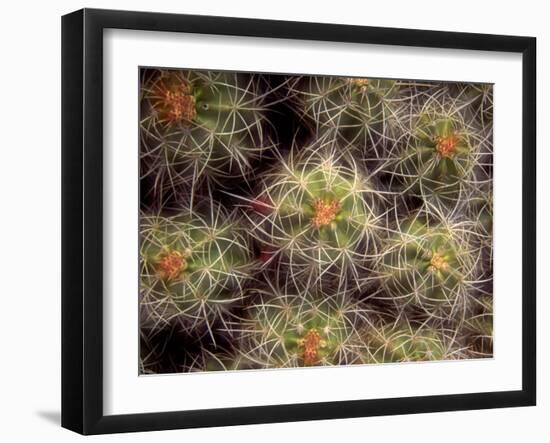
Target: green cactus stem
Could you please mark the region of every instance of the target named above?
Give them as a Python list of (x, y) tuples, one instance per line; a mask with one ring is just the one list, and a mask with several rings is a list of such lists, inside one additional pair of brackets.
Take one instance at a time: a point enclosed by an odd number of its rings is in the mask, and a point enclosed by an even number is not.
[(317, 135), (322, 136), (328, 133), (336, 137), (340, 143), (348, 147), (357, 148), (361, 150), (368, 146), (373, 147), (380, 138), (387, 137), (389, 121), (397, 111), (399, 100), (395, 100), (399, 89), (396, 81), (381, 79), (316, 76), (312, 77), (304, 77), (295, 82), (291, 90), (298, 99), (299, 106), (305, 118), (314, 123)]
[(252, 75), (235, 73), (161, 70), (151, 72), (142, 87), (141, 111), (142, 167), (142, 176), (153, 175), (158, 186), (170, 189), (182, 184), (195, 185), (205, 179), (217, 182), (230, 178), (247, 178), (252, 170), (252, 165), (272, 144), (266, 133), (265, 94), (260, 91), (258, 78)]
[(141, 221), (141, 279), (142, 307), (148, 315), (148, 322), (157, 325), (169, 324), (173, 319), (178, 319), (184, 324), (210, 324), (226, 309), (244, 296), (244, 286), (250, 277), (253, 261), (251, 255), (250, 239), (234, 218), (219, 207), (214, 207), (211, 213), (203, 214), (196, 212), (170, 217), (156, 216), (142, 216)]
[(493, 85), (488, 83), (452, 83), (448, 85), (451, 94), (460, 102), (460, 106), (465, 107), (465, 110), (469, 117), (478, 121), (482, 127), (488, 126), (492, 127), (493, 117)]
[(414, 304), (430, 311), (436, 307), (445, 306), (453, 306), (469, 287), (466, 281), (470, 278), (474, 262), (469, 245), (462, 236), (462, 231), (443, 224), (432, 224), (424, 217), (418, 217), (400, 222), (396, 233), (390, 236), (381, 253), (378, 266), (383, 285), (390, 297), (399, 304)]
[(427, 112), (421, 114), (416, 124), (410, 141), (400, 153), (388, 164), (391, 174), (397, 179), (394, 183), (399, 186), (402, 193), (420, 197), (441, 207), (454, 207), (464, 196), (464, 189), (471, 187), (474, 180), (473, 172), (478, 163), (479, 155), (475, 150), (471, 140), (469, 131), (458, 117)]
[(249, 308), (250, 322), (242, 349), (247, 357), (261, 367), (273, 368), (352, 364), (358, 359), (354, 345), (357, 341), (356, 333), (357, 329), (353, 306), (324, 297), (320, 294), (296, 295), (292, 292), (283, 294), (269, 294), (266, 299), (265, 294), (259, 302)]
[(264, 177), (259, 195), (253, 200), (252, 208), (257, 208), (251, 218), (253, 233), (271, 257), (276, 254), (279, 260), (297, 280), (304, 279), (313, 284), (326, 284), (336, 280), (341, 291), (345, 286), (358, 288), (368, 272), (371, 251), (375, 250), (379, 233), (377, 207), (378, 196), (354, 163), (346, 163), (336, 153), (322, 149), (323, 145), (318, 143), (302, 151), (299, 156), (292, 155), (277, 169)]
[(365, 363), (381, 363), (412, 362), (449, 359), (452, 358), (452, 354), (448, 349), (443, 336), (432, 328), (424, 326), (424, 327), (413, 326), (406, 324), (395, 324), (381, 327), (380, 329), (370, 332), (367, 339), (368, 351), (365, 355), (364, 359)]
[(467, 335), (467, 342), (470, 349), (476, 357), (489, 357), (493, 355), (493, 299), (492, 295), (484, 295), (477, 298), (471, 313), (466, 320), (464, 329)]

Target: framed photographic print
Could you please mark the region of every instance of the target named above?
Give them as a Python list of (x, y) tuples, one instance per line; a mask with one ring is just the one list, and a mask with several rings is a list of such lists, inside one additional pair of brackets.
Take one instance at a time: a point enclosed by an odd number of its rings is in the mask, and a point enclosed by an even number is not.
[(215, 17), (84, 9), (62, 17), (63, 185), (62, 426), (84, 434), (91, 434), (535, 405), (536, 398), (535, 311), (536, 301), (535, 38)]

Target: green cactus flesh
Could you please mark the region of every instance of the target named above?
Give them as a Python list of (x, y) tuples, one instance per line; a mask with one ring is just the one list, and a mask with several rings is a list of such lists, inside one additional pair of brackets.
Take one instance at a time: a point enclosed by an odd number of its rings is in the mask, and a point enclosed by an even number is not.
[(184, 215), (175, 217), (149, 216), (142, 218), (141, 244), (142, 290), (145, 295), (150, 310), (166, 317), (199, 317), (204, 313), (209, 315), (229, 304), (243, 298), (243, 286), (249, 277), (251, 264), (250, 249), (247, 237), (241, 229), (231, 221), (218, 219), (214, 224), (201, 217)]
[(448, 351), (440, 334), (429, 328), (416, 328), (405, 325), (394, 325), (384, 327), (377, 331), (370, 334), (368, 341), (368, 346), (369, 352), (365, 358), (366, 362), (371, 363), (412, 362), (419, 361), (440, 360), (448, 358)]
[(223, 72), (162, 68), (140, 68), (140, 222), (139, 269), (140, 374), (159, 374), (172, 372), (229, 371), (490, 358), (493, 352), (493, 86), (488, 84), (284, 74)]
[(469, 346), (476, 356), (491, 356), (493, 352), (493, 296), (484, 295), (476, 299), (476, 304), (473, 310), (466, 320), (465, 325), (466, 332), (469, 336), (468, 341)]
[(342, 165), (333, 157), (316, 153), (302, 161), (288, 165), (268, 178), (258, 199), (269, 202), (271, 209), (256, 223), (258, 238), (271, 249), (281, 253), (283, 262), (287, 264), (297, 273), (316, 273), (320, 277), (344, 279), (351, 274), (358, 279), (361, 269), (365, 267), (368, 261), (368, 252), (375, 242), (376, 220), (376, 207), (374, 194), (370, 192), (367, 184), (355, 169)]
[(449, 228), (441, 225), (431, 226), (419, 220), (402, 222), (399, 227), (400, 232), (391, 237), (382, 253), (380, 263), (380, 269), (385, 287), (395, 300), (404, 303), (411, 303), (424, 307), (431, 307), (439, 305), (452, 305), (454, 301), (464, 289), (464, 282), (469, 268), (471, 259), (465, 248)]
[(468, 205), (469, 215), (476, 223), (478, 231), (487, 239), (490, 241), (491, 239), (493, 227), (493, 196), (492, 189), (481, 188), (477, 193), (470, 198)]
[(450, 204), (456, 203), (460, 198), (460, 194), (464, 184), (471, 176), (475, 161), (474, 155), (467, 132), (461, 127), (459, 122), (449, 117), (423, 115), (414, 133), (412, 141), (394, 165), (393, 173), (396, 173), (408, 192), (427, 199), (435, 199), (440, 202)]
[(296, 92), (301, 101), (304, 114), (314, 121), (320, 134), (331, 132), (343, 141), (346, 145), (362, 147), (372, 143), (374, 137), (382, 135), (385, 123), (392, 113), (392, 99), (395, 95), (398, 88), (395, 81), (378, 79), (334, 77), (309, 77), (296, 86)]
[(465, 106), (465, 113), (474, 119), (479, 121), (482, 126), (488, 126), (492, 125), (493, 117), (493, 84), (480, 84), (458, 83), (456, 84), (450, 84), (449, 87), (451, 94), (460, 102), (461, 106)]
[(249, 339), (251, 353), (250, 358), (264, 367), (290, 367), (345, 364), (353, 360), (350, 343), (354, 335), (354, 331), (346, 314), (329, 300), (313, 297), (309, 297), (307, 301), (300, 297), (288, 296), (273, 299), (263, 304), (259, 304), (251, 308), (252, 326)]
[(265, 120), (263, 102), (254, 77), (230, 73), (210, 73), (171, 71), (161, 71), (144, 90), (142, 98), (142, 142), (148, 149), (143, 155), (146, 160), (153, 161), (155, 167), (168, 171), (171, 181), (177, 183), (195, 181), (200, 177), (245, 177), (250, 171), (252, 161), (260, 156), (269, 144), (263, 130)]

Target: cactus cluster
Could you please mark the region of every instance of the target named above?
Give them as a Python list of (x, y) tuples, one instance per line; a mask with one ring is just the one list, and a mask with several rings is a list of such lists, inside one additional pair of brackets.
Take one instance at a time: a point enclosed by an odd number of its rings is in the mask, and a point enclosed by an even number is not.
[(492, 85), (410, 80), (221, 72), (176, 69), (142, 68), (140, 72), (140, 374), (326, 366), (485, 358), (493, 356), (492, 219)]

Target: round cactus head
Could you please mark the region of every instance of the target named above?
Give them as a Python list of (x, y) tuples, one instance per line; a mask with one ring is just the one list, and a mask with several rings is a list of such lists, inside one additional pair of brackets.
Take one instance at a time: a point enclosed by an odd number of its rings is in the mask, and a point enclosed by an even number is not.
[(390, 173), (397, 179), (394, 183), (399, 185), (406, 194), (418, 196), (441, 207), (453, 207), (464, 198), (464, 190), (470, 187), (469, 183), (474, 181), (473, 172), (478, 163), (479, 154), (473, 147), (469, 131), (460, 117), (456, 115), (451, 116), (440, 113), (428, 112), (422, 112), (417, 120), (410, 141), (405, 147), (398, 152), (394, 152), (388, 164)]
[(150, 86), (150, 90), (146, 90), (144, 96), (149, 103), (156, 117), (158, 125), (167, 129), (179, 125), (189, 126), (197, 117), (196, 101), (190, 83), (180, 71), (164, 71), (159, 76)]
[(467, 289), (465, 281), (469, 276), (474, 263), (467, 245), (460, 235), (460, 230), (454, 230), (449, 226), (441, 224), (430, 224), (426, 218), (416, 218), (403, 221), (398, 224), (398, 231), (389, 238), (380, 256), (379, 263), (379, 269), (387, 295), (400, 304), (413, 304), (430, 310), (438, 306), (453, 306), (458, 297)]
[(196, 212), (171, 217), (153, 216), (144, 216), (141, 220), (141, 279), (142, 307), (150, 323), (161, 326), (173, 319), (179, 319), (183, 324), (212, 323), (222, 311), (233, 303), (243, 298), (244, 285), (249, 278), (252, 264), (249, 239), (244, 230), (219, 207), (207, 215)]
[(265, 178), (257, 200), (266, 202), (253, 220), (255, 233), (265, 248), (278, 254), (280, 262), (289, 267), (289, 272), (313, 283), (325, 284), (337, 280), (340, 288), (344, 287), (351, 276), (354, 280), (352, 285), (359, 286), (370, 258), (368, 254), (376, 241), (377, 229), (377, 196), (354, 164), (347, 164), (335, 154), (321, 149), (306, 149), (297, 157), (292, 156), (277, 170)]
[(250, 349), (249, 358), (264, 367), (294, 367), (348, 364), (355, 362), (357, 358), (353, 344), (356, 332), (352, 313), (353, 309), (344, 304), (338, 304), (332, 299), (316, 294), (307, 294), (307, 299), (302, 296), (283, 294), (278, 295), (270, 294), (266, 297), (264, 293), (261, 301), (250, 307), (249, 312), (251, 325), (248, 331), (247, 344), (242, 349)]
[(480, 186), (476, 191), (469, 199), (467, 208), (469, 217), (475, 221), (476, 229), (479, 234), (483, 236), (486, 241), (492, 244), (493, 221), (493, 209), (494, 205), (493, 198), (493, 192), (491, 186), (486, 185), (484, 186)]
[(395, 98), (399, 89), (395, 81), (381, 79), (315, 76), (302, 78), (293, 85), (292, 92), (298, 98), (298, 102), (304, 116), (315, 124), (315, 128), (318, 135), (331, 134), (337, 138), (339, 142), (349, 147), (363, 149), (368, 146), (372, 147), (376, 140), (385, 135), (388, 119), (395, 113), (398, 102)]
[(457, 101), (459, 106), (463, 107), (468, 117), (479, 122), (481, 127), (492, 126), (493, 118), (493, 84), (487, 83), (448, 83), (449, 92)]
[(217, 182), (231, 177), (246, 178), (251, 172), (253, 161), (261, 156), (263, 151), (272, 146), (265, 132), (266, 123), (264, 94), (260, 90), (258, 77), (248, 74), (169, 70), (151, 71), (142, 84), (142, 98), (141, 102), (142, 176), (154, 175), (156, 186), (161, 182), (164, 187), (171, 189), (181, 184), (198, 183), (203, 179)]
[(375, 331), (371, 331), (368, 337), (368, 352), (365, 357), (366, 363), (383, 363), (424, 361), (448, 359), (450, 355), (449, 351), (441, 334), (429, 327), (414, 327), (410, 325), (404, 325), (396, 324), (384, 326)]

